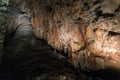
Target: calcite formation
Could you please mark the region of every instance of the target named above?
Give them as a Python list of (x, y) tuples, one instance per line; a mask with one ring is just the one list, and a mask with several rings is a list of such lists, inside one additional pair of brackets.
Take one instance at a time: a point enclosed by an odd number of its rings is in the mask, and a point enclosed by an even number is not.
[(95, 70), (110, 68), (120, 69), (120, 18), (120, 0), (41, 0), (35, 1), (37, 0), (31, 0), (30, 4), (30, 8), (33, 14), (31, 21), (33, 25), (35, 34), (38, 38), (46, 40), (50, 46), (51, 45), (54, 49), (61, 51), (64, 51), (64, 55), (65, 53), (68, 58), (68, 61), (72, 63), (75, 67), (76, 68), (80, 68), (84, 70), (86, 69)]
[[(19, 1), (12, 4), (16, 4), (23, 13), (28, 14), (32, 14), (31, 22), (33, 26), (35, 35), (37, 38), (46, 40), (48, 43), (50, 45), (56, 50), (64, 52), (64, 53), (67, 58), (67, 60), (77, 68), (84, 70), (97, 70), (110, 68), (115, 69), (120, 69), (120, 18), (120, 0), (30, 0), (25, 2), (27, 3), (23, 3), (26, 1), (21, 0), (21, 2)], [(29, 7), (29, 10), (24, 7)]]

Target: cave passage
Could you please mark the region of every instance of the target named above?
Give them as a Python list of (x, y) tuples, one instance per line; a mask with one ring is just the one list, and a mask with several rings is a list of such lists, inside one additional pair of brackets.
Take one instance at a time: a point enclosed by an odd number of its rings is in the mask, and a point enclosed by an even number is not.
[(77, 74), (72, 67), (68, 64), (64, 62), (64, 64), (62, 61), (55, 57), (54, 52), (55, 54), (54, 50), (45, 42), (46, 41), (40, 40), (34, 37), (33, 32), (32, 26), (29, 24), (27, 25), (20, 25), (14, 33), (15, 34), (11, 35), (9, 30), (6, 32), (4, 44), (4, 53), (2, 57), (2, 63), (0, 66), (0, 80), (57, 80), (57, 77), (55, 76), (58, 76), (58, 80), (63, 80), (61, 79), (68, 75), (68, 79), (69, 78), (73, 80), (76, 80), (78, 76), (77, 75)]
[[(32, 25), (26, 23), (29, 23), (29, 19), (25, 16), (22, 16), (21, 21), (26, 22), (25, 24), (23, 23), (14, 31), (16, 32), (11, 31), (11, 29), (9, 29), (6, 31), (4, 45), (2, 59), (2, 64), (0, 64), (0, 80), (113, 80), (113, 79), (108, 77), (108, 75), (100, 77), (96, 75), (97, 74), (93, 72), (87, 73), (80, 71), (75, 70), (73, 66), (67, 62), (67, 58), (63, 55), (61, 55), (57, 52), (43, 40), (42, 39), (38, 39), (34, 36), (33, 31)], [(119, 78), (115, 79), (117, 80)]]
[(0, 0), (0, 58), (0, 80), (120, 80), (120, 22), (120, 0), (28, 0)]

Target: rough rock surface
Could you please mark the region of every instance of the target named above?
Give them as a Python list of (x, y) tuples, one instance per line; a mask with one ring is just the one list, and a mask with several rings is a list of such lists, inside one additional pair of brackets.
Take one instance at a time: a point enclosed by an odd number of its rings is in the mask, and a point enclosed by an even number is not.
[(7, 7), (9, 2), (9, 0), (0, 0), (0, 64), (1, 62), (1, 57), (3, 50), (4, 37), (7, 26), (7, 9), (8, 11)]
[[(31, 20), (34, 31), (36, 37), (46, 40), (48, 43), (50, 45), (56, 50), (63, 52), (63, 53), (66, 57), (67, 61), (74, 65), (76, 69), (81, 70), (89, 71), (90, 70), (96, 70), (107, 69), (120, 70), (120, 41), (120, 0), (28, 0), (12, 0), (9, 2), (13, 5), (9, 5), (9, 9), (14, 8), (18, 8), (15, 10), (19, 9), (20, 13), (31, 17), (32, 16)], [(13, 27), (8, 27), (8, 29), (12, 29), (9, 31), (13, 31), (9, 33), (13, 33), (17, 30), (18, 26), (14, 25), (12, 24), (16, 23), (18, 25), (21, 23), (25, 23), (23, 22), (16, 22), (16, 19), (22, 18), (22, 16), (18, 15), (15, 15), (16, 18), (10, 14), (9, 13), (10, 25), (8, 25)], [(14, 13), (17, 14), (17, 11)]]
[(55, 49), (59, 51), (64, 51), (64, 53), (67, 57), (69, 62), (73, 64), (75, 68), (79, 68), (83, 70), (97, 70), (110, 68), (115, 69), (120, 69), (120, 18), (120, 0), (36, 0), (30, 0), (29, 3), (30, 10), (32, 11), (32, 24), (34, 28), (34, 32), (36, 36), (38, 38), (46, 40), (48, 43), (50, 45)]
[[(31, 23), (30, 24), (30, 19), (28, 15), (23, 13), (16, 8), (14, 7), (9, 7), (8, 16), (9, 14), (10, 23), (8, 26), (8, 28), (5, 35), (4, 45), (3, 49), (2, 62), (0, 65), (0, 80), (77, 80), (78, 76), (76, 72), (72, 67), (67, 64), (69, 63), (61, 62), (63, 61), (58, 59), (52, 54), (54, 54), (54, 50), (44, 41), (36, 38), (35, 37), (33, 33), (33, 29)], [(81, 77), (80, 77), (81, 79), (83, 78)]]

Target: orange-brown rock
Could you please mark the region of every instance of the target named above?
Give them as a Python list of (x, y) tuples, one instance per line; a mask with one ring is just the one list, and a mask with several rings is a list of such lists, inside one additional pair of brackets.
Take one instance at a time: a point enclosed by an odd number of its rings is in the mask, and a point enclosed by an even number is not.
[(69, 60), (76, 68), (87, 69), (96, 70), (109, 68), (120, 69), (120, 0), (30, 0), (29, 2), (28, 0), (29, 7), (32, 12), (32, 17), (31, 21), (34, 29), (35, 36), (41, 39), (43, 39), (47, 41), (49, 45), (50, 45), (55, 49), (60, 51), (64, 51), (64, 52), (67, 56)]
[(34, 28), (34, 32), (36, 36), (38, 38), (46, 40), (50, 46), (51, 45), (54, 49), (61, 51), (63, 50), (70, 60), (73, 65), (77, 68), (86, 69), (90, 69), (94, 70), (110, 68), (120, 69), (120, 20), (119, 15), (120, 17), (120, 1), (114, 0), (84, 0), (86, 1), (78, 0), (66, 0), (68, 1), (62, 0), (38, 0), (40, 1), (31, 0), (30, 6), (33, 13), (32, 22)]

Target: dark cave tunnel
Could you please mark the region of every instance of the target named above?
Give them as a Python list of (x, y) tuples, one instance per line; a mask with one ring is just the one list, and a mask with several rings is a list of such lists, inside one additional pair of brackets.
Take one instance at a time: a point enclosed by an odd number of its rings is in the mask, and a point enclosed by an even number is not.
[[(57, 1), (53, 0), (29, 0), (31, 1), (23, 0), (19, 1), (11, 0), (0, 0), (0, 37), (1, 41), (0, 46), (2, 50), (0, 54), (1, 58), (0, 69), (0, 80), (120, 80), (120, 68), (119, 63), (120, 45), (120, 32), (119, 34), (120, 26), (119, 21), (120, 17), (120, 13), (119, 9), (120, 5), (120, 0), (117, 2), (113, 0), (109, 1), (110, 0), (85, 0), (87, 1), (79, 0), (66, 0), (68, 1), (60, 0)], [(110, 4), (116, 7), (110, 7), (109, 3)], [(101, 47), (97, 49), (97, 45)], [(27, 9), (30, 8), (31, 12)], [(101, 11), (101, 14), (97, 13)], [(99, 53), (99, 49), (101, 50)], [(105, 18), (104, 16), (105, 13)], [(113, 14), (111, 15), (108, 14)]]

